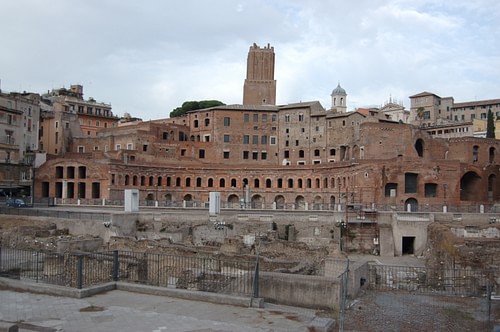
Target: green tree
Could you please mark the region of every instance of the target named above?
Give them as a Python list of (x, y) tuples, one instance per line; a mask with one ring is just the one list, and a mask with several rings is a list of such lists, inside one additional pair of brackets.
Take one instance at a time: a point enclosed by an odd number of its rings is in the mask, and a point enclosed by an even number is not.
[(419, 118), (420, 126), (422, 125), (422, 121), (424, 116), (425, 108), (423, 107), (419, 107), (416, 111), (417, 118)]
[(182, 116), (188, 112), (194, 110), (203, 109), (218, 106), (225, 105), (225, 104), (217, 100), (203, 100), (201, 101), (185, 101), (182, 105), (182, 106), (175, 108), (170, 114), (170, 118)]
[(490, 108), (488, 111), (487, 118), (487, 123), (486, 138), (495, 138), (495, 126), (493, 113)]

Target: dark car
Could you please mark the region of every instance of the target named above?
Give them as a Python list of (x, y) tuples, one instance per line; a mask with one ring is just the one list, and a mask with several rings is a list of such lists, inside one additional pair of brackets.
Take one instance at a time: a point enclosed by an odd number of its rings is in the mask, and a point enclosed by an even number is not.
[(26, 205), (26, 203), (21, 199), (8, 199), (6, 203), (7, 206), (10, 207), (25, 207)]

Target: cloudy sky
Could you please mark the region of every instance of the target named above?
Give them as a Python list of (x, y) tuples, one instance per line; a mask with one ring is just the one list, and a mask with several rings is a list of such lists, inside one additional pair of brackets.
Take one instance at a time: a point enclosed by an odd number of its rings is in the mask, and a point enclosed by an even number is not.
[(276, 54), (277, 104), (283, 104), (301, 101), (319, 100), (327, 109), (331, 106), (330, 94), (339, 82), (348, 92), (348, 109), (382, 105), (391, 97), (409, 107), (409, 96), (424, 91), (429, 91), (441, 96), (453, 96), (456, 102), (500, 98), (500, 4), (499, 0), (452, 1), (422, 0), (169, 0), (132, 1), (128, 0), (0, 0), (1, 15), (0, 78), (2, 91), (31, 91), (41, 93), (51, 89), (78, 84), (84, 85), (85, 97), (112, 104), (114, 113), (120, 116), (127, 112), (144, 120), (166, 118), (172, 110), (187, 100), (217, 99), (227, 104), (241, 103), (248, 49), (254, 42), (261, 46), (272, 44)]

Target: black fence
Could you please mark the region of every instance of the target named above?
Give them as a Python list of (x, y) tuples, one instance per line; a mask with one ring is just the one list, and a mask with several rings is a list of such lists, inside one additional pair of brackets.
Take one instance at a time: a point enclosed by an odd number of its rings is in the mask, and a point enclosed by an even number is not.
[(118, 281), (157, 286), (245, 296), (258, 296), (258, 268), (253, 261), (236, 260), (214, 257), (185, 256), (157, 253), (146, 253), (119, 251), (88, 253), (62, 253), (0, 248), (0, 276), (19, 279), (28, 279), (38, 282), (58, 285), (80, 289), (102, 284), (113, 281)]
[(489, 293), (499, 291), (498, 286), (495, 281), (500, 275), (499, 271), (464, 269), (456, 269), (442, 268), (436, 269), (420, 267), (378, 265), (370, 265), (369, 270), (368, 288), (374, 290), (402, 290), (414, 292), (444, 295), (461, 296), (483, 296)]

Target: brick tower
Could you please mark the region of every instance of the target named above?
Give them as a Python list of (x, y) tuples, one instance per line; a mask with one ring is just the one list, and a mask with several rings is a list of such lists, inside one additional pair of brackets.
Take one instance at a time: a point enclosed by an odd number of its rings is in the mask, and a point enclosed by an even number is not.
[(244, 83), (243, 101), (243, 105), (276, 105), (276, 80), (274, 80), (274, 72), (275, 58), (274, 47), (270, 47), (269, 43), (266, 47), (261, 48), (254, 43), (249, 50), (247, 61), (247, 76)]

